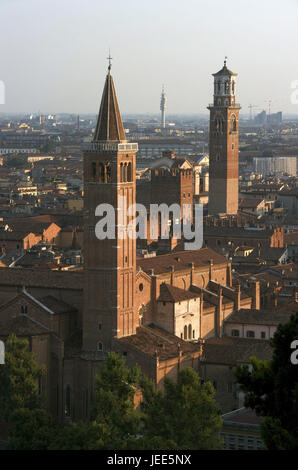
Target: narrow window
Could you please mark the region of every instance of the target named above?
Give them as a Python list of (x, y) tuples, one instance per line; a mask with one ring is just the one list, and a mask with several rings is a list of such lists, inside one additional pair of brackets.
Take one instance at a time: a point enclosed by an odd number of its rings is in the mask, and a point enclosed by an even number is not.
[(92, 162), (92, 177), (94, 181), (96, 178), (96, 162)]
[(71, 417), (71, 389), (69, 385), (67, 385), (65, 395), (65, 416), (69, 417), (70, 415)]
[(111, 178), (111, 168), (110, 163), (107, 163), (105, 166), (105, 182), (108, 183), (110, 182)]
[(98, 182), (104, 182), (104, 167), (102, 163), (99, 163), (98, 166)]
[(127, 181), (130, 182), (132, 181), (132, 173), (131, 168), (131, 164), (129, 161), (127, 168)]

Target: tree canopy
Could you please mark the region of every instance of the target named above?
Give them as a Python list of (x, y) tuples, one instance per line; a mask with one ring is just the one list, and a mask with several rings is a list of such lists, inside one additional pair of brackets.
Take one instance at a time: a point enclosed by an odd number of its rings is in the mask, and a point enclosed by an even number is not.
[(9, 421), (13, 413), (17, 410), (23, 408), (31, 410), (41, 407), (43, 403), (43, 397), (39, 393), (39, 389), (38, 380), (44, 375), (45, 369), (39, 366), (32, 352), (28, 351), (28, 340), (18, 338), (14, 335), (11, 335), (6, 342), (5, 347), (5, 364), (0, 366), (0, 421)]
[[(167, 449), (221, 449), (221, 441), (219, 437), (221, 422), (218, 408), (214, 400), (214, 389), (210, 383), (202, 384), (197, 373), (190, 368), (179, 371), (177, 383), (165, 378), (164, 389), (158, 390), (150, 380), (142, 375), (138, 367), (128, 368), (123, 358), (112, 351), (101, 368), (97, 377), (94, 406), (90, 421), (82, 423), (74, 422), (58, 424), (43, 408), (42, 396), (38, 392), (38, 379), (43, 375), (43, 369), (39, 367), (32, 353), (28, 351), (28, 342), (12, 335), (6, 343), (6, 364), (0, 367), (0, 407), (3, 417), (11, 426), (8, 448), (18, 450), (89, 450), (98, 449), (129, 450), (148, 449), (154, 450)], [(135, 407), (135, 393), (140, 391), (144, 399), (141, 406)]]
[(202, 384), (197, 373), (191, 368), (181, 369), (178, 375), (178, 379), (176, 383), (169, 378), (165, 378), (164, 383), (164, 390), (157, 390), (153, 387), (144, 386), (144, 400), (142, 406), (144, 415), (143, 419), (144, 425), (144, 437), (152, 444), (157, 444), (158, 448), (175, 449), (206, 450), (219, 449), (223, 446), (219, 435), (222, 423), (218, 407), (214, 400), (214, 390), (212, 385), (208, 382)]
[(265, 418), (261, 426), (261, 431), (266, 447), (271, 450), (292, 449), (298, 449), (298, 365), (293, 364), (291, 360), (291, 356), (293, 352), (291, 345), (293, 341), (298, 339), (298, 313), (293, 315), (288, 323), (279, 325), (275, 334), (271, 341), (273, 349), (273, 356), (270, 362), (262, 361), (252, 358), (251, 363), (251, 368), (247, 365), (239, 366), (236, 371), (236, 378), (242, 390), (246, 393), (245, 400), (245, 405), (255, 410), (257, 414)]

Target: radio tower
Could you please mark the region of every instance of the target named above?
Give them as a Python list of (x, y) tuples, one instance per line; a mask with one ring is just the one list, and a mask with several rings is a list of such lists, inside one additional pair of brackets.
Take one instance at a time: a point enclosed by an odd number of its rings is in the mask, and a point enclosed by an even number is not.
[(166, 126), (165, 120), (166, 102), (166, 97), (164, 89), (164, 84), (162, 87), (161, 99), (160, 104), (161, 116), (161, 120), (162, 128), (165, 128)]

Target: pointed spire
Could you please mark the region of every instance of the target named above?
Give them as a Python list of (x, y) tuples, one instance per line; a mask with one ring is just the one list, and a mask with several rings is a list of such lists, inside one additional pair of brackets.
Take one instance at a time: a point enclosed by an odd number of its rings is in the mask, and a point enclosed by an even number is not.
[(117, 99), (113, 79), (111, 73), (111, 57), (109, 53), (108, 61), (109, 60), (108, 72), (106, 79), (101, 102), (97, 123), (93, 141), (126, 141), (125, 134), (120, 113)]

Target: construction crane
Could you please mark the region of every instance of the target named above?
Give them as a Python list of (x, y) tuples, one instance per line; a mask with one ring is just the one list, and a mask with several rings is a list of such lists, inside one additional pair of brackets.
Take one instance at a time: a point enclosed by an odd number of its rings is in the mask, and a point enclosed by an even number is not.
[(272, 100), (270, 99), (264, 101), (268, 103), (268, 116), (270, 116), (271, 112), (271, 106)]
[(250, 104), (248, 107), (250, 110), (250, 121), (252, 121), (252, 109), (255, 108), (259, 108), (259, 106)]

